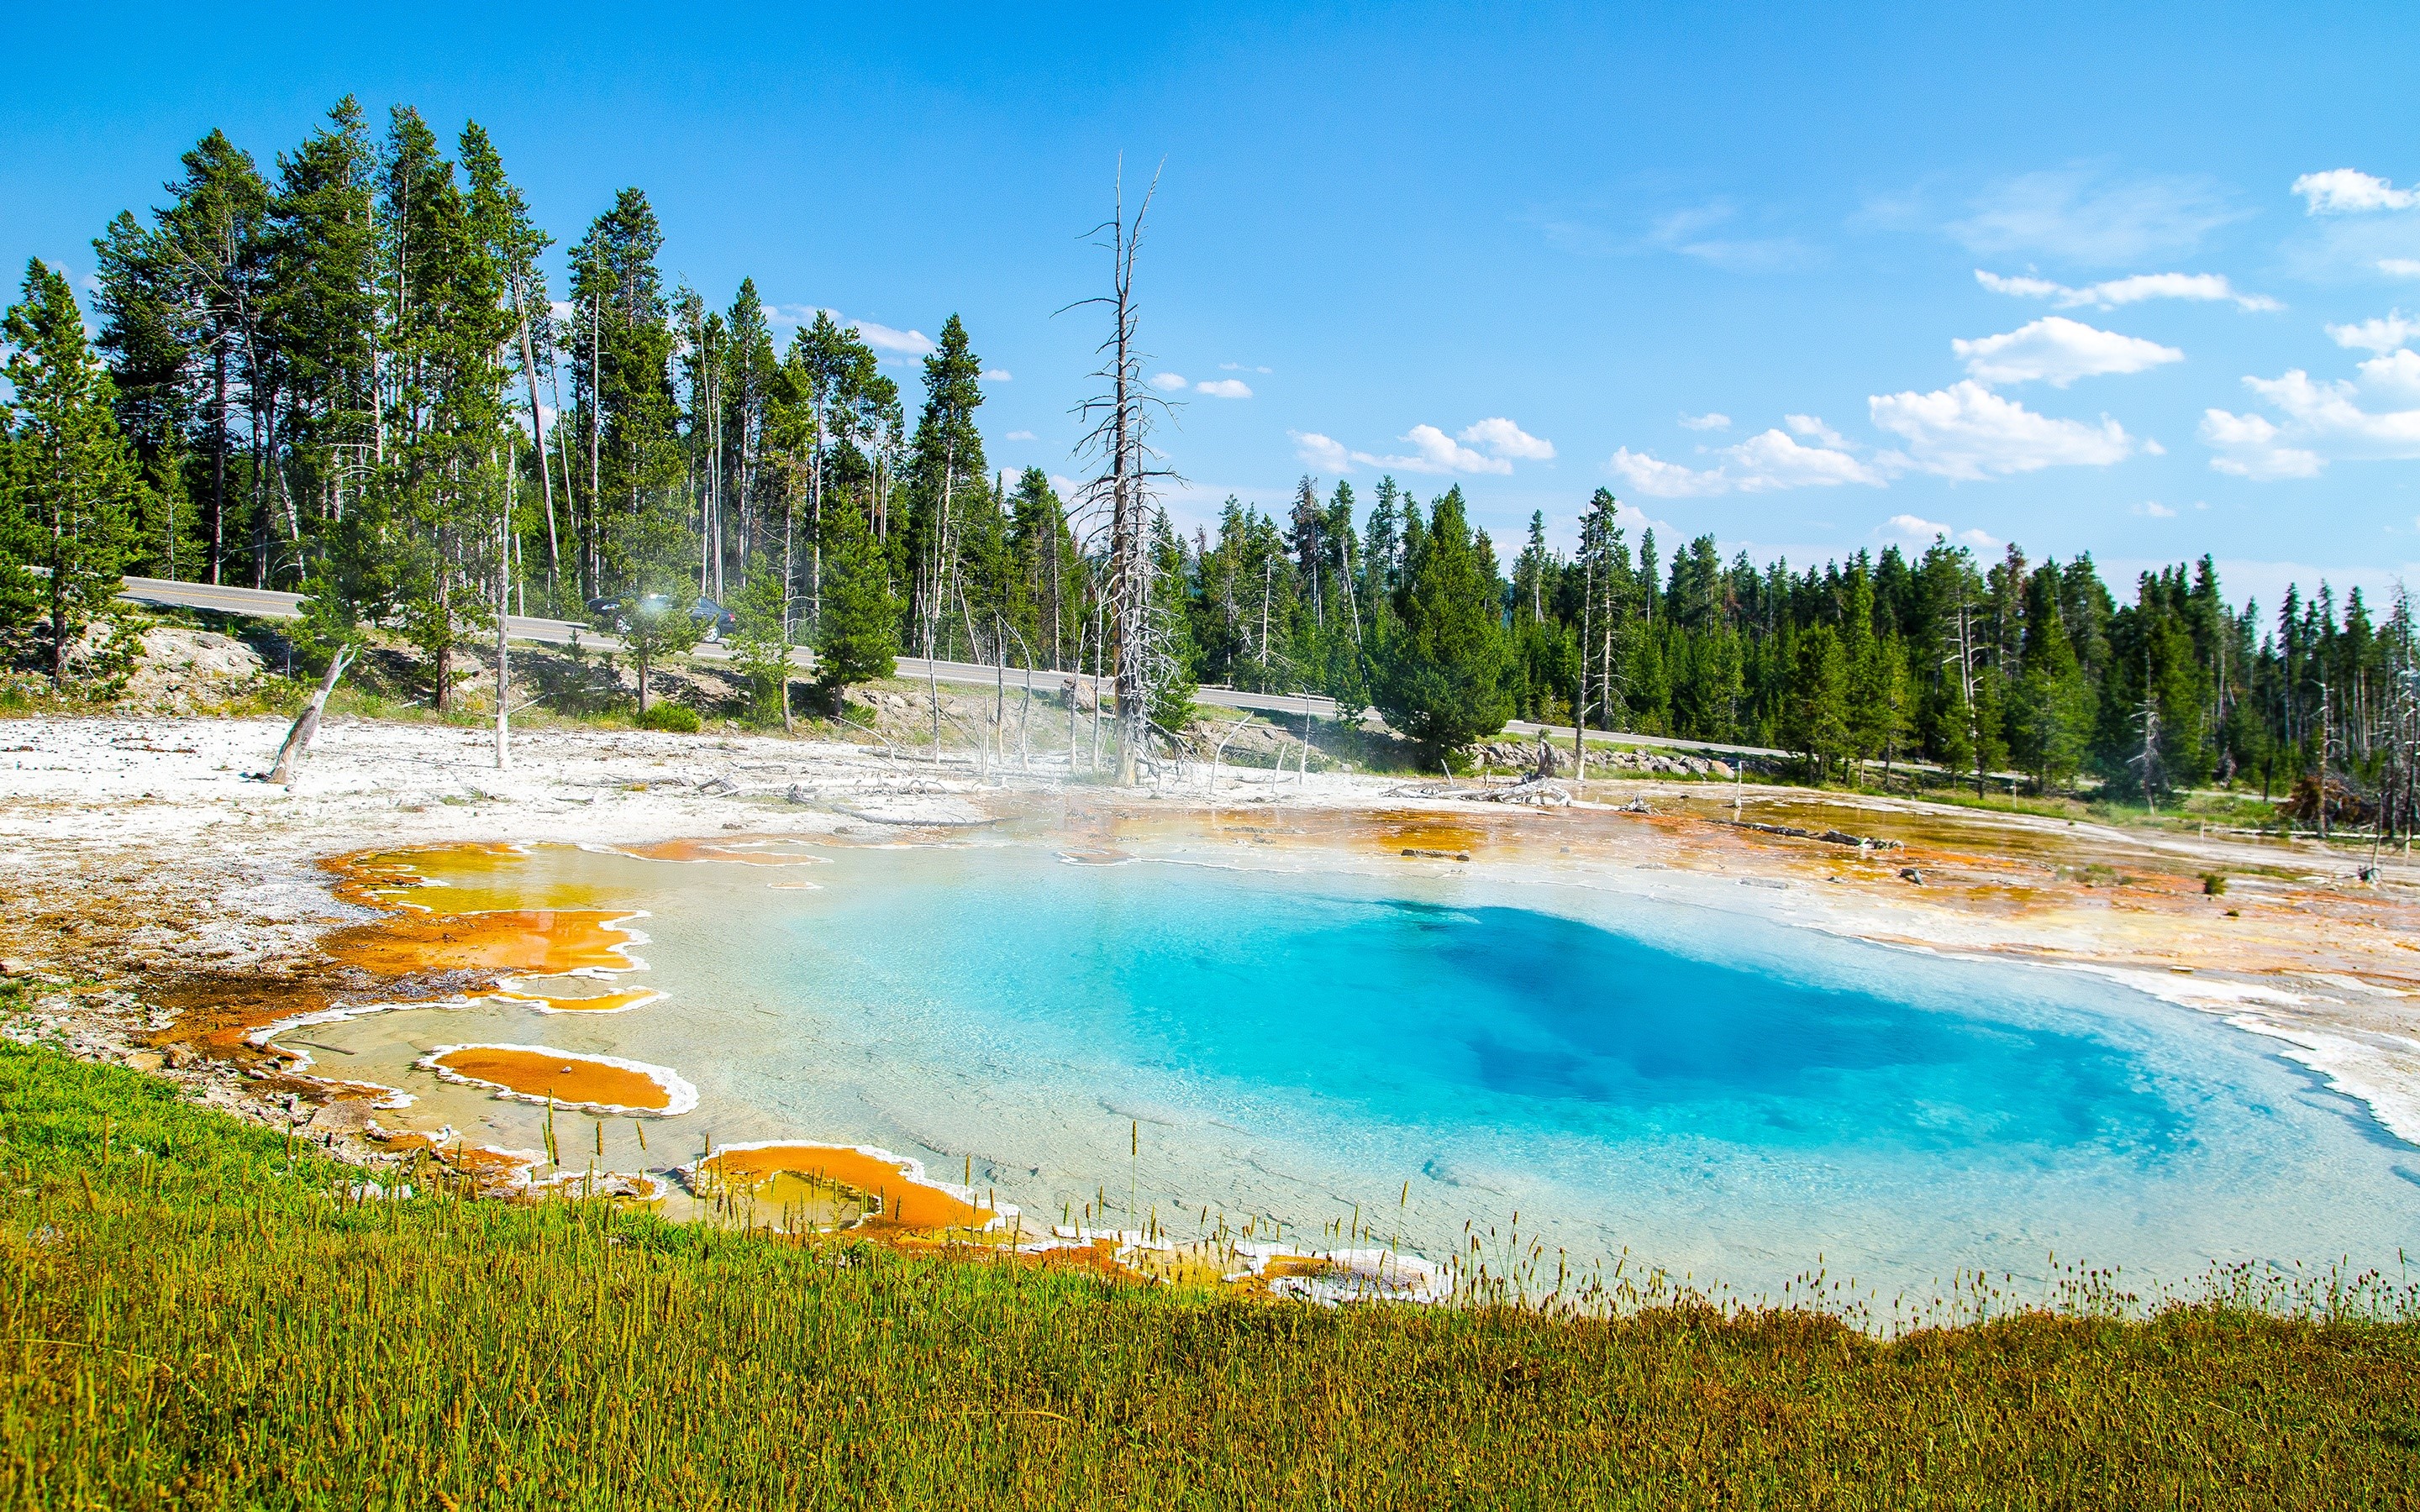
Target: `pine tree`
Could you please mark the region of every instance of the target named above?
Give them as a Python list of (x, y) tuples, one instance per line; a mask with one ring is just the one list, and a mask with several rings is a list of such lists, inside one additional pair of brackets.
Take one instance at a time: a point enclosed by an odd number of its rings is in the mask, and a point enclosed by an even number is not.
[(570, 252), (575, 393), (580, 398), (587, 467), (575, 480), (585, 495), (590, 582), (663, 592), (686, 578), (690, 552), (678, 429), (679, 408), (671, 375), (674, 335), (657, 261), (663, 234), (644, 192), (627, 187)]
[(1820, 779), (1829, 774), (1834, 764), (1848, 758), (1855, 749), (1850, 723), (1848, 661), (1840, 636), (1832, 625), (1819, 622), (1799, 629), (1794, 641), (1789, 713), (1785, 721), (1787, 746), (1807, 757), (1811, 777)]
[(749, 566), (742, 588), (731, 604), (737, 625), (732, 642), (733, 660), (750, 686), (752, 702), (760, 719), (778, 710), (785, 733), (792, 728), (789, 689), (793, 638), (786, 613), (784, 586), (778, 573), (760, 561)]
[(823, 617), (814, 639), (818, 684), (835, 713), (842, 707), (847, 687), (891, 676), (895, 671), (900, 607), (890, 587), (887, 565), (866, 525), (851, 503), (837, 502), (826, 518), (826, 589)]
[[(29, 261), (19, 300), (0, 322), (9, 350), (5, 370), (13, 393), (8, 404), (7, 500), (0, 507), (0, 571), (9, 581), (0, 592), (0, 627), (14, 628), (29, 608), (47, 621), (53, 687), (65, 687), (70, 646), (89, 621), (104, 611), (119, 587), (120, 562), (129, 538), (135, 486), (133, 460), (118, 431), (110, 379), (87, 341), (81, 313), (64, 276), (36, 259)], [(26, 565), (40, 567), (48, 576), (33, 594), (25, 593)]]
[(1511, 699), (1504, 686), (1509, 668), (1497, 583), (1470, 535), (1458, 486), (1435, 501), (1425, 529), (1407, 530), (1404, 566), (1393, 598), (1394, 621), (1377, 689), (1377, 704), (1392, 728), (1419, 747), (1425, 761), (1438, 760), (1475, 740), (1498, 732), (1511, 715)]
[(934, 351), (923, 360), (926, 399), (916, 427), (909, 464), (910, 510), (901, 563), (908, 588), (908, 609), (915, 637), (927, 655), (946, 655), (954, 649), (971, 656), (976, 648), (952, 637), (953, 626), (967, 632), (960, 598), (970, 557), (970, 540), (989, 541), (977, 517), (985, 507), (995, 514), (983, 444), (972, 415), (983, 401), (979, 380), (982, 369), (960, 318), (954, 313), (945, 323)]

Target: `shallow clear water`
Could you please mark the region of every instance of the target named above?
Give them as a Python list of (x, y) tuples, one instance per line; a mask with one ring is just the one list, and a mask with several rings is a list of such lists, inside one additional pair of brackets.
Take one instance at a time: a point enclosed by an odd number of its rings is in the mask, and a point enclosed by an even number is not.
[(700, 1089), (699, 1112), (652, 1131), (650, 1161), (670, 1164), (660, 1146), (787, 1136), (879, 1143), (975, 1181), (1039, 1214), (1106, 1198), (1113, 1227), (1133, 1199), (1144, 1212), (1277, 1219), (1310, 1239), (1349, 1211), (1434, 1255), (1453, 1250), (1466, 1222), (1535, 1235), (1584, 1260), (1619, 1253), (1757, 1291), (1818, 1265), (1882, 1288), (1928, 1290), (1961, 1269), (2044, 1275), (2052, 1254), (2176, 1281), (2233, 1259), (2385, 1262), (2420, 1239), (2420, 1155), (2251, 1035), (2082, 974), (1885, 950), (1727, 909), (1538, 881), (1225, 869), (1164, 862), (1074, 866), (1042, 846), (830, 850), (833, 864), (781, 871), (554, 853), (542, 869), (621, 887), (650, 910), (644, 955), (667, 1001), (595, 1019), (489, 1007), (351, 1028), (369, 1060), (379, 1041), (516, 1037), (671, 1064)]

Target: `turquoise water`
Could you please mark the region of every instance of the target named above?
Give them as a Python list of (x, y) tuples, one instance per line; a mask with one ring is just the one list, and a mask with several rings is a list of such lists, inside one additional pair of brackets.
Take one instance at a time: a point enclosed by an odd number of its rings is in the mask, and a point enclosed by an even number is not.
[(1349, 1211), (1435, 1256), (1460, 1246), (1465, 1224), (1521, 1230), (1584, 1261), (1621, 1254), (1754, 1292), (1822, 1265), (1889, 1294), (1976, 1269), (2041, 1278), (2055, 1255), (2179, 1282), (2233, 1259), (2395, 1263), (2398, 1244), (2420, 1248), (2420, 1155), (2252, 1035), (2083, 974), (1885, 950), (1704, 903), (1497, 876), (1251, 871), (1164, 862), (1077, 866), (1038, 846), (830, 851), (831, 864), (783, 872), (819, 889), (772, 888), (763, 869), (583, 859), (651, 909), (644, 954), (669, 1000), (597, 1020), (485, 1009), (494, 1032), (674, 1065), (703, 1097), (679, 1137), (841, 1139), (886, 1145), (1049, 1217), (1087, 1202), (1172, 1216), (1275, 1220), (1309, 1238)]

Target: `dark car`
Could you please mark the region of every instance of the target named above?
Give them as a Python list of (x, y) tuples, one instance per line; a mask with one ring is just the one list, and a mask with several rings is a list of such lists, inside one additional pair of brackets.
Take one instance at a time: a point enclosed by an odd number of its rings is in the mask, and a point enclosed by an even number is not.
[[(737, 615), (714, 600), (701, 596), (690, 609), (691, 617), (702, 624), (702, 640), (714, 642), (737, 632)], [(627, 631), (633, 601), (624, 596), (613, 595), (589, 599), (586, 606), (595, 623), (616, 633)], [(646, 594), (634, 601), (639, 613), (657, 614), (672, 605), (668, 594)]]

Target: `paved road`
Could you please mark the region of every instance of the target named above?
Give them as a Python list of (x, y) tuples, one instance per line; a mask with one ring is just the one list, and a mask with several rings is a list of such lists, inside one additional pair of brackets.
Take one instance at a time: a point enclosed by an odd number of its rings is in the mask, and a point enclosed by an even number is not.
[[(124, 579), (120, 597), (138, 603), (204, 609), (261, 618), (299, 618), (303, 595), (290, 593), (132, 577)], [(1274, 695), (1205, 686), (1195, 693), (1197, 702), (1245, 711), (1333, 719), (1337, 713), (1334, 700), (1321, 695)], [(516, 640), (567, 645), (576, 636), (584, 646), (614, 650), (620, 642), (588, 625), (551, 618), (507, 615), (506, 631)], [(897, 676), (912, 680), (931, 679), (954, 685), (994, 686), (1002, 675), (994, 666), (904, 656), (897, 658)], [(1590, 739), (1619, 740), (1621, 744), (1718, 754), (1784, 757), (1786, 752), (1758, 748), (1590, 729)], [(1573, 729), (1514, 720), (1505, 727), (1505, 734), (1569, 742)], [(1038, 669), (1031, 674), (1035, 689), (1057, 692), (1078, 678), (1090, 685), (1089, 675)], [(705, 660), (728, 660), (731, 653), (721, 644), (704, 643), (688, 654)], [(1004, 673), (1009, 687), (1022, 690), (1028, 673), (1013, 667)], [(800, 668), (813, 668), (812, 653), (799, 647), (792, 658)], [(1364, 722), (1382, 729), (1383, 724), (1373, 712)]]

